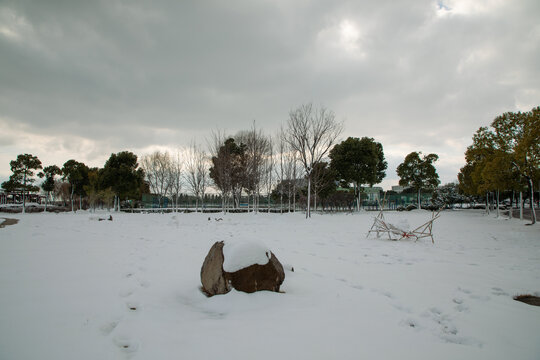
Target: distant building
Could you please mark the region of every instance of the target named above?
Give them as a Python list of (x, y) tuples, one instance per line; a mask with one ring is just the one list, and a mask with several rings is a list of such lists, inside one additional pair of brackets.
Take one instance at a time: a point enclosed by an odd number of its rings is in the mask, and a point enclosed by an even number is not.
[(397, 192), (395, 193), (399, 193), (403, 192), (404, 188), (405, 187), (401, 186), (397, 185), (398, 186), (392, 186), (392, 191)]

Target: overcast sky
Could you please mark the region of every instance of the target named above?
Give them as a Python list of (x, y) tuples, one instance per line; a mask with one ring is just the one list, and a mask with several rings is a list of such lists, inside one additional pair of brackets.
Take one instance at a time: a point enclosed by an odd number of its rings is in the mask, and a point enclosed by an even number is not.
[(288, 0), (244, 1), (106, 0), (100, 1), (0, 0), (0, 180), (6, 180), (10, 174), (9, 162), (23, 152), (38, 156), (45, 166), (75, 159), (91, 166), (102, 166), (111, 153), (128, 150), (140, 156), (157, 149), (184, 147), (194, 140), (204, 146), (212, 130), (220, 129), (232, 134), (251, 127), (253, 121), (269, 135), (286, 122), (290, 110), (308, 101), (330, 108), (344, 124), (343, 138), (369, 136), (382, 144), (389, 164), (383, 187), (397, 184), (396, 168), (410, 151), (435, 152), (441, 157), (436, 164), (442, 183), (455, 181), (474, 132), (505, 111), (527, 111), (540, 104), (540, 0), (410, 0), (328, 1)]

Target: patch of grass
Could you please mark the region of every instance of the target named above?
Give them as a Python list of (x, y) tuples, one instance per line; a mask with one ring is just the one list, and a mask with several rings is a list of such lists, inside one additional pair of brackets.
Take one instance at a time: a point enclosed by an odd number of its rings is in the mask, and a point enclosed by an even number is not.
[(521, 294), (523, 295), (518, 295), (513, 297), (514, 300), (518, 301), (531, 305), (536, 306), (540, 306), (540, 297), (534, 295), (528, 294)]

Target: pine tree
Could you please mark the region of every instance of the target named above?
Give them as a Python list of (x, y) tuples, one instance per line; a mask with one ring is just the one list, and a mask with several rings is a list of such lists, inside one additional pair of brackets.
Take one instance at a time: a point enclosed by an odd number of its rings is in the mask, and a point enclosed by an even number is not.
[(40, 188), (33, 185), (35, 179), (31, 178), (34, 176), (34, 170), (42, 169), (42, 163), (37, 157), (30, 154), (19, 154), (16, 160), (10, 161), (11, 170), (13, 173), (10, 177), (10, 179), (2, 184), (2, 188), (3, 188), (9, 191), (14, 191), (18, 190), (22, 191), (23, 197), (23, 205), (22, 212), (25, 213), (26, 199), (26, 193), (36, 191)]

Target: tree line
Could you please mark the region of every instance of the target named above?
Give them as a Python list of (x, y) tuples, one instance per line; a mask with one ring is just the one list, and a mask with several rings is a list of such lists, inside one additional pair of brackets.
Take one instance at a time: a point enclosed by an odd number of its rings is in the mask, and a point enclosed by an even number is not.
[(84, 197), (93, 208), (99, 202), (105, 203), (109, 208), (113, 202), (114, 208), (119, 208), (120, 199), (137, 198), (144, 192), (148, 191), (144, 171), (138, 167), (137, 156), (131, 152), (125, 151), (116, 154), (112, 154), (102, 168), (90, 168), (85, 164), (72, 159), (65, 162), (61, 168), (56, 165), (50, 165), (43, 168), (41, 161), (36, 156), (29, 154), (18, 155), (16, 159), (10, 162), (12, 173), (8, 181), (2, 183), (2, 188), (8, 192), (18, 192), (22, 194), (23, 202), (23, 213), (26, 206), (26, 193), (39, 191), (39, 187), (35, 185), (34, 173), (38, 170), (37, 176), (44, 179), (40, 187), (45, 193), (45, 211), (51, 194), (54, 199), (57, 195), (65, 201), (69, 199), (73, 211), (77, 198), (79, 202), (79, 208), (82, 208), (82, 201)]
[(534, 184), (540, 180), (540, 107), (535, 107), (529, 112), (507, 112), (495, 118), (489, 126), (480, 127), (473, 136), (471, 145), (466, 149), (465, 156), (466, 164), (461, 169), (458, 176), (460, 190), (464, 193), (474, 196), (484, 196), (487, 202), (494, 197), (498, 212), (500, 194), (505, 193), (513, 202), (514, 194), (527, 190), (532, 214), (532, 223), (536, 223), (536, 215), (534, 209)]
[[(158, 195), (160, 207), (165, 196), (172, 198), (174, 207), (178, 207), (178, 200), (183, 190), (196, 198), (196, 209), (203, 205), (205, 195), (211, 186), (219, 193), (224, 211), (239, 207), (243, 195), (248, 198), (247, 206), (258, 212), (263, 193), (267, 202), (271, 199), (280, 204), (280, 209), (294, 210), (299, 200), (306, 206), (306, 217), (311, 217), (311, 208), (317, 208), (318, 204), (353, 202), (360, 208), (363, 185), (372, 186), (381, 182), (385, 178), (387, 166), (382, 145), (370, 137), (350, 137), (338, 143), (344, 125), (336, 119), (335, 114), (326, 108), (305, 104), (290, 111), (287, 121), (275, 135), (267, 135), (253, 123), (252, 128), (232, 136), (220, 131), (213, 132), (208, 143), (208, 153), (194, 142), (187, 148), (172, 153), (165, 151), (156, 151), (140, 158), (128, 151), (112, 154), (102, 168), (92, 168), (75, 160), (68, 160), (61, 168), (52, 164), (44, 168), (38, 158), (30, 154), (19, 155), (11, 164), (12, 177), (1, 185), (7, 191), (20, 191), (23, 195), (23, 209), (26, 193), (39, 190), (34, 184), (34, 172), (44, 180), (41, 184), (47, 202), (51, 194), (62, 194), (63, 199), (69, 198), (72, 209), (77, 198), (80, 206), (84, 197), (93, 208), (99, 203), (118, 209), (121, 201), (132, 199), (139, 200), (144, 192)], [(440, 183), (433, 164), (439, 157), (433, 153), (422, 157), (420, 152), (412, 152), (397, 169), (401, 185), (414, 188), (420, 196), (420, 190), (434, 188)]]

